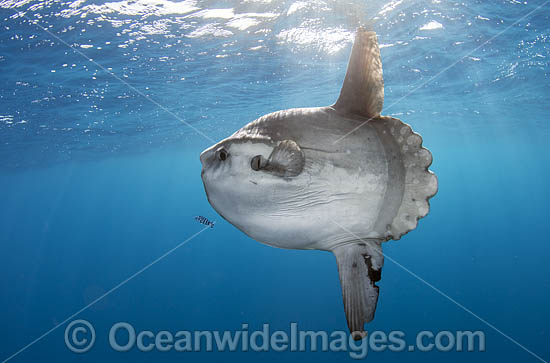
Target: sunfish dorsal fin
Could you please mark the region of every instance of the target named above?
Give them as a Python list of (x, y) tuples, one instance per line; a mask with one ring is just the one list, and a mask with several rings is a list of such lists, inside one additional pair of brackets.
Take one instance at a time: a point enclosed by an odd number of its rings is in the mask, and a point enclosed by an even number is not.
[(339, 97), (333, 108), (342, 113), (357, 115), (364, 117), (371, 118), (379, 116), (382, 110), (384, 97), (384, 86), (382, 70), (382, 65), (376, 33), (372, 31), (368, 31), (361, 27), (358, 28), (342, 89)]

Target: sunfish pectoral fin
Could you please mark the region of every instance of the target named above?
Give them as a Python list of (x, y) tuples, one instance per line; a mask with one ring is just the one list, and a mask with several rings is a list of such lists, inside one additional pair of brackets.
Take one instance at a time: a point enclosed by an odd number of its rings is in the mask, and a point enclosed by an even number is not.
[(274, 148), (267, 161), (263, 169), (279, 176), (286, 177), (293, 177), (299, 175), (303, 170), (305, 163), (305, 155), (297, 143), (291, 140), (283, 140)]
[(380, 242), (364, 241), (366, 242), (359, 241), (339, 246), (332, 251), (336, 257), (342, 290), (345, 313), (349, 330), (356, 340), (365, 337), (364, 324), (373, 320), (379, 295), (379, 288), (374, 284), (380, 280), (383, 263), (383, 256)]
[(372, 31), (368, 31), (361, 27), (358, 29), (349, 62), (343, 86), (339, 97), (333, 108), (342, 113), (347, 114), (351, 114), (369, 118), (373, 118), (379, 116), (382, 110), (384, 98), (384, 87), (381, 57), (376, 33)]

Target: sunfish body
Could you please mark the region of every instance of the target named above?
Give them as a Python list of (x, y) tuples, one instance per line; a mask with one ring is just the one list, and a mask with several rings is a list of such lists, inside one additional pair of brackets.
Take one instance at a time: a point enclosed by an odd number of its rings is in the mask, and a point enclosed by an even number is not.
[(379, 290), (375, 283), (380, 279), (383, 264), (382, 241), (397, 239), (417, 226), (417, 221), (429, 212), (428, 199), (437, 192), (437, 178), (428, 168), (432, 160), (431, 152), (422, 147), (422, 138), (400, 120), (380, 115), (384, 96), (381, 59), (376, 33), (359, 28), (357, 33), (340, 97), (333, 106), (284, 110), (262, 116), (203, 152), (200, 157), (203, 166), (202, 178), (209, 202), (220, 215), (255, 240), (276, 247), (291, 249), (314, 249), (330, 251), (336, 256), (349, 332), (364, 334), (364, 324), (373, 319)]

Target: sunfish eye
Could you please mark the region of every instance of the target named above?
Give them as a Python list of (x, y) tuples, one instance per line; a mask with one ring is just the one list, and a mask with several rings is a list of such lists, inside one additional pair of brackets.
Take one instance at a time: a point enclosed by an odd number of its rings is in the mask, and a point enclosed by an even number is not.
[(222, 161), (226, 160), (228, 158), (229, 154), (224, 148), (222, 148), (218, 150), (216, 154), (217, 154), (217, 158)]
[(251, 168), (256, 171), (260, 170), (262, 162), (262, 157), (261, 155), (257, 155), (251, 159)]

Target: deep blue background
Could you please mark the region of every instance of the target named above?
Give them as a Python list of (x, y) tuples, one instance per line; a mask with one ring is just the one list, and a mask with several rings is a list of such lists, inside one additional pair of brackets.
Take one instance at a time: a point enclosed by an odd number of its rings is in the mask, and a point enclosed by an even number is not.
[[(274, 2), (270, 4), (215, 2), (195, 4), (200, 8), (236, 8), (235, 12), (270, 11), (281, 15), (244, 31), (228, 28), (223, 19), (180, 19), (173, 15), (141, 16), (108, 13), (101, 27), (77, 14), (65, 17), (58, 15), (69, 3), (52, 3), (30, 10), (25, 18), (10, 19), (10, 15), (41, 3), (18, 4), (3, 2), (0, 7), (3, 29), (0, 34), (0, 277), (0, 359), (4, 359), (202, 228), (192, 217), (201, 214), (218, 223), (78, 316), (94, 324), (98, 337), (93, 350), (80, 356), (70, 352), (63, 342), (64, 325), (12, 360), (17, 361), (241, 361), (350, 361), (347, 353), (234, 352), (218, 353), (112, 352), (106, 337), (112, 324), (127, 320), (138, 330), (236, 330), (247, 322), (254, 331), (264, 323), (288, 331), (290, 322), (297, 322), (302, 330), (346, 330), (346, 325), (336, 265), (332, 254), (318, 251), (290, 251), (271, 248), (255, 242), (216, 215), (208, 203), (201, 184), (198, 154), (211, 143), (112, 77), (27, 20), (41, 13), (40, 23), (71, 44), (93, 44), (95, 48), (78, 48), (118, 75), (127, 74), (129, 83), (217, 141), (256, 117), (281, 108), (330, 104), (338, 93), (351, 43), (347, 37), (330, 42), (277, 38), (284, 30), (313, 31), (328, 37), (336, 31), (322, 31), (347, 17), (311, 7), (286, 15), (290, 4)], [(431, 168), (438, 175), (440, 188), (428, 217), (400, 241), (384, 244), (384, 253), (543, 358), (549, 360), (550, 282), (548, 223), (549, 190), (548, 123), (550, 36), (547, 4), (472, 55), (468, 53), (543, 2), (525, 4), (503, 1), (475, 2), (459, 5), (412, 1), (385, 12), (374, 26), (381, 39), (384, 65), (387, 113), (403, 119), (422, 135), (435, 160)], [(487, 352), (370, 353), (368, 361), (529, 362), (538, 360), (386, 258), (380, 286), (381, 293), (375, 320), (368, 326), (370, 330), (404, 330), (410, 343), (421, 330), (484, 330)], [(164, 20), (172, 20), (165, 32), (154, 35), (121, 32)], [(190, 33), (211, 21), (233, 35), (189, 37)], [(464, 60), (428, 84), (414, 90), (464, 55)], [(443, 25), (443, 29), (418, 30), (433, 19)], [(129, 44), (128, 48), (106, 47), (106, 41)], [(113, 27), (114, 18), (129, 21), (121, 28)], [(350, 34), (355, 25), (345, 22), (341, 30)], [(385, 4), (378, 2), (372, 11), (377, 14)], [(215, 57), (225, 48), (231, 57)], [(249, 50), (260, 43), (264, 49)]]

